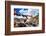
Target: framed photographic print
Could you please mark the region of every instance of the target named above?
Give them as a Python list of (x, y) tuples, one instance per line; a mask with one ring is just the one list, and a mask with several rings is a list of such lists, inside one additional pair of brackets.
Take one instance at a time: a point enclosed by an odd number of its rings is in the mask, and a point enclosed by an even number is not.
[(10, 35), (23, 34), (27, 34), (40, 33), (44, 33), (45, 31), (45, 12), (44, 3), (40, 3), (32, 2), (26, 2), (14, 1), (5, 1), (5, 33), (6, 35)]

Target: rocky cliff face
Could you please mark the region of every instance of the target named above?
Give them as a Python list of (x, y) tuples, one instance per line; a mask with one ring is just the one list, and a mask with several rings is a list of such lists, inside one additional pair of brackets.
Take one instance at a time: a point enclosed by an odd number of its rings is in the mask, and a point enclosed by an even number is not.
[[(23, 18), (23, 19), (14, 19), (14, 24), (16, 24), (16, 26), (20, 26), (21, 25), (22, 27), (26, 27), (24, 25), (26, 25), (26, 26), (31, 26), (32, 25), (33, 26), (33, 25), (36, 25), (37, 26), (39, 24), (39, 18), (38, 15), (34, 17), (33, 16), (27, 16), (26, 19)], [(22, 25), (23, 25), (23, 26)]]

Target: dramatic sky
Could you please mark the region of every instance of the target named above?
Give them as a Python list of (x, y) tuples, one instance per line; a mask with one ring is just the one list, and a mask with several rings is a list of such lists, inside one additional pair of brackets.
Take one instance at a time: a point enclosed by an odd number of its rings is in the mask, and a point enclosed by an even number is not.
[(29, 15), (31, 16), (31, 15), (35, 16), (38, 15), (39, 11), (39, 9), (35, 9), (29, 8), (14, 8), (14, 12), (15, 10), (17, 14)]

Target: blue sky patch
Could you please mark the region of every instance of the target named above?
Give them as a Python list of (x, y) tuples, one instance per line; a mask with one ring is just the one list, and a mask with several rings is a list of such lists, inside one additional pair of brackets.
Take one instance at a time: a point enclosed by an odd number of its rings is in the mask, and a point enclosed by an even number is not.
[(17, 11), (14, 13), (24, 15), (34, 15), (34, 16), (38, 15), (39, 11), (39, 9), (35, 9), (29, 8), (14, 8), (14, 11)]

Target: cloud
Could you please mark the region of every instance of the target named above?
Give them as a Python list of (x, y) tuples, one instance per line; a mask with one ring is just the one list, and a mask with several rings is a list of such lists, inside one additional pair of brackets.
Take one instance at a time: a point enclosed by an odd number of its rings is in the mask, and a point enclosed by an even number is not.
[(35, 16), (38, 15), (39, 11), (39, 9), (35, 9), (29, 8), (18, 8), (17, 7), (16, 12), (24, 15), (30, 15), (31, 17), (31, 15)]
[(19, 12), (24, 15), (31, 15), (29, 8), (28, 10), (21, 9)]

